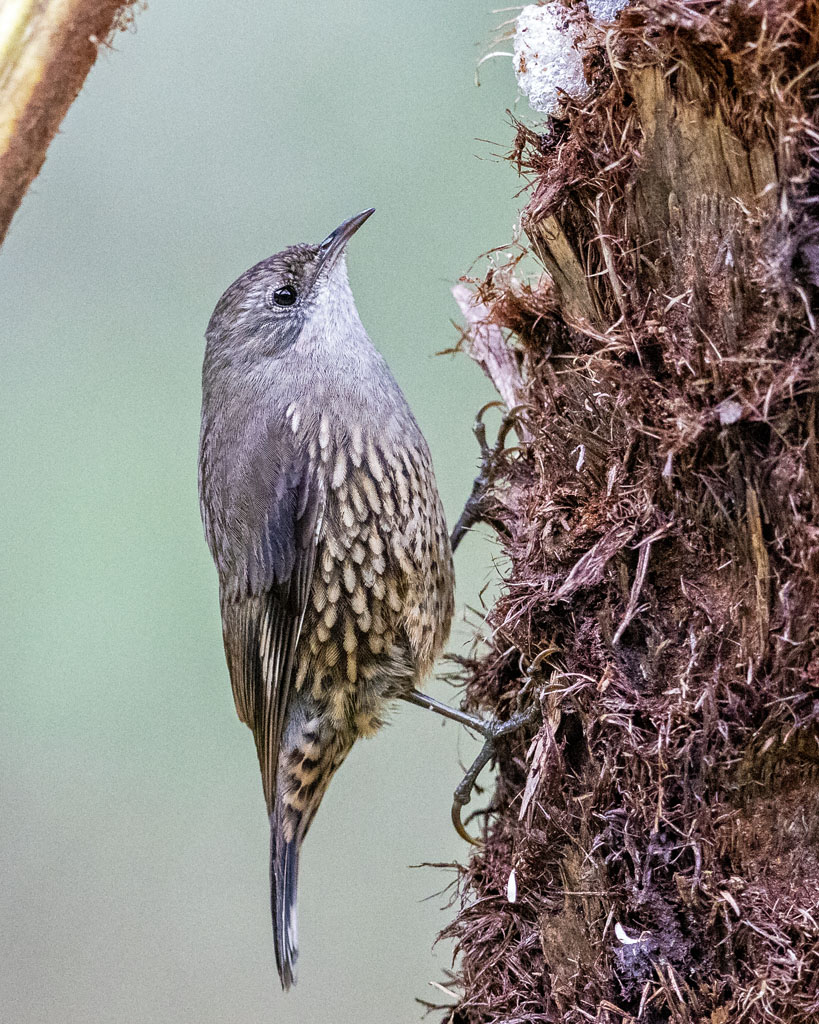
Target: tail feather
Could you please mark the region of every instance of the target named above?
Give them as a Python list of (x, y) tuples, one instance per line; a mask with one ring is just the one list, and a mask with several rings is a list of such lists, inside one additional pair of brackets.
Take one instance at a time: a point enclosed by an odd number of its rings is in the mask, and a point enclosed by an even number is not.
[(282, 987), (286, 992), (296, 981), (295, 967), (298, 957), (297, 903), (298, 858), (298, 842), (296, 838), (289, 841), (285, 839), (275, 812), (271, 816), (271, 857), (270, 866), (271, 902), (276, 962)]

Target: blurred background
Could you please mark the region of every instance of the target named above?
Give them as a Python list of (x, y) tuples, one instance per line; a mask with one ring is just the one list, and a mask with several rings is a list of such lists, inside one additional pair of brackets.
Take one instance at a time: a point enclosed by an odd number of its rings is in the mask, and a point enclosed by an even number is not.
[[(196, 473), (203, 332), (220, 292), (246, 267), (293, 241), (318, 241), (346, 217), (372, 204), (378, 211), (351, 245), (348, 265), (363, 321), (393, 368), (429, 441), (450, 524), (469, 493), (478, 451), (470, 429), (477, 407), (495, 396), (467, 358), (433, 355), (457, 342), (450, 287), (481, 252), (511, 239), (518, 207), (514, 170), (495, 157), (513, 137), (504, 112), (516, 95), (507, 61), (485, 64), (479, 89), (473, 71), (500, 16), (468, 0), (387, 5), (370, 0), (283, 5), (241, 0), (173, 4), (154, 1), (102, 56), (64, 124), (0, 251), (0, 481), (0, 622), (0, 1017), (11, 1024), (208, 1024), (327, 1021), (339, 1024), (416, 1021), (423, 1015), (414, 997), (446, 1001), (428, 982), (441, 980), (452, 950), (432, 941), (449, 919), (440, 893), (454, 873), (409, 865), (464, 860), (470, 852), (448, 823), (451, 793), (476, 746), (460, 728), (407, 706), (374, 741), (360, 743), (334, 781), (306, 844), (301, 868), (299, 985), (285, 997), (276, 978), (268, 904), (267, 825), (252, 737), (236, 718), (221, 646), (216, 578), (199, 525)], [(490, 541), (472, 536), (457, 556), (459, 616), (496, 574)], [(431, 692), (458, 701), (458, 695), (438, 680)], [(469, 630), (461, 626), (451, 647), (462, 652)]]

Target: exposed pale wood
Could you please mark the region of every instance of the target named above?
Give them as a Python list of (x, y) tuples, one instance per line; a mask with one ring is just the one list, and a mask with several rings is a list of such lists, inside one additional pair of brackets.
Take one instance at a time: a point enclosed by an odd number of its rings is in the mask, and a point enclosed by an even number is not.
[[(476, 292), (462, 281), (452, 289), (452, 293), (467, 323), (468, 350), (470, 357), (479, 364), (494, 386), (510, 411), (524, 404), (526, 400), (525, 387), (520, 370), (500, 328), (492, 322), (490, 310), (480, 300)], [(530, 440), (530, 435), (524, 423), (520, 422), (516, 426), (517, 434), (524, 440)]]
[(639, 221), (647, 241), (664, 236), (669, 221), (669, 200), (672, 195), (685, 196), (687, 201), (702, 196), (731, 198), (750, 208), (757, 205), (773, 192), (769, 187), (777, 180), (773, 150), (762, 136), (750, 150), (726, 124), (719, 106), (708, 102), (703, 84), (693, 71), (681, 69), (676, 84), (659, 67), (648, 67), (635, 72), (631, 77), (630, 90), (636, 103), (643, 138), (637, 183)]
[[(727, 125), (718, 105), (709, 101), (703, 83), (691, 69), (680, 68), (674, 80), (657, 66), (636, 69), (631, 75), (629, 88), (637, 111), (641, 140), (634, 178), (635, 200), (635, 226), (641, 250), (649, 259), (667, 248), (668, 232), (675, 227), (682, 196), (688, 209), (701, 201), (726, 202), (755, 216), (763, 215), (775, 201), (777, 174), (775, 152), (763, 131), (753, 143), (745, 144)], [(563, 318), (569, 323), (586, 325), (597, 331), (604, 331), (608, 324), (599, 278), (589, 272), (589, 259), (579, 248), (583, 243), (562, 212), (556, 209), (545, 216), (530, 216), (524, 223), (534, 249), (552, 278)], [(599, 264), (611, 286), (616, 283), (612, 255), (604, 236), (605, 225), (598, 223), (597, 237), (586, 241), (600, 256)], [(625, 309), (618, 285), (614, 286), (620, 313)]]
[(586, 269), (555, 215), (528, 223), (527, 230), (535, 250), (552, 278), (558, 296), (567, 320), (576, 322), (585, 321), (596, 327), (600, 325), (602, 316), (599, 304), (589, 282)]

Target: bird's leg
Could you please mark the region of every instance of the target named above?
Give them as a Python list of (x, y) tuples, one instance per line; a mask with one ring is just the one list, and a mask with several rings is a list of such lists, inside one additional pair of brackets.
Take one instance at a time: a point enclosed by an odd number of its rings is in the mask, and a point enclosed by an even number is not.
[(523, 711), (518, 712), (505, 721), (494, 720), (486, 723), (485, 740), (483, 747), (454, 792), (451, 813), (452, 822), (459, 835), (471, 844), (480, 846), (481, 842), (468, 833), (461, 819), (461, 809), (469, 803), (479, 774), (495, 754), (495, 745), (497, 740), (519, 730), (534, 721), (541, 712), (536, 704)]
[(462, 838), (474, 845), (482, 845), (466, 831), (461, 818), (461, 809), (469, 802), (479, 774), (495, 754), (495, 745), (497, 740), (516, 731), (533, 722), (541, 712), (537, 704), (518, 712), (505, 721), (489, 720), (449, 706), (417, 690), (413, 690), (401, 696), (408, 702), (429, 710), (462, 724), (480, 733), (485, 739), (482, 749), (455, 790), (451, 813), (453, 825)]
[(415, 689), (414, 689), (405, 694), (401, 694), (401, 698), (408, 702), (425, 709), (430, 710), (444, 717), (464, 725), (479, 732), (484, 736), (488, 735), (487, 729), (492, 723), (468, 712), (453, 708), (446, 704)]
[(504, 450), (507, 437), (515, 421), (514, 412), (507, 412), (502, 421), (495, 444), (491, 447), (487, 444), (486, 429), (483, 418), (488, 409), (501, 403), (491, 402), (478, 411), (473, 430), (479, 445), (481, 455), (478, 474), (473, 483), (471, 493), (451, 535), (451, 547), (454, 552), (467, 531), (477, 523), (483, 521), (488, 522), (496, 528), (500, 528), (500, 524), (490, 516), (488, 505), (489, 492), (497, 472), (499, 457)]

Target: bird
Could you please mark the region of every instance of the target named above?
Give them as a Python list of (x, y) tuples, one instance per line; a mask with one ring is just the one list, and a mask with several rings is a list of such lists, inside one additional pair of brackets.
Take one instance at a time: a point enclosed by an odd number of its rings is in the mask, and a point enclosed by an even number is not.
[(199, 495), (205, 536), (217, 569), (225, 654), (238, 716), (253, 731), (270, 825), (270, 884), (275, 956), (283, 990), (296, 981), (298, 854), (330, 781), (358, 738), (373, 735), (383, 724), (395, 699), (403, 698), (436, 710), (437, 702), (417, 690), (446, 644), (453, 614), (454, 573), (451, 547), (428, 446), (401, 390), (362, 324), (350, 286), (346, 265), (347, 243), (375, 210), (369, 209), (343, 222), (319, 244), (295, 244), (256, 264), (231, 284), (218, 301), (206, 331), (199, 461)]

